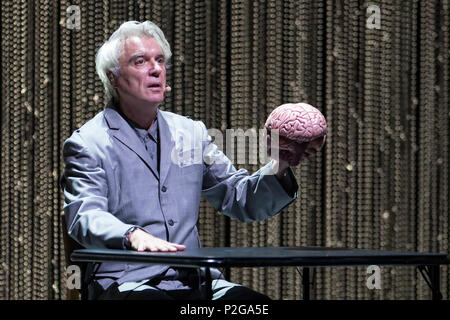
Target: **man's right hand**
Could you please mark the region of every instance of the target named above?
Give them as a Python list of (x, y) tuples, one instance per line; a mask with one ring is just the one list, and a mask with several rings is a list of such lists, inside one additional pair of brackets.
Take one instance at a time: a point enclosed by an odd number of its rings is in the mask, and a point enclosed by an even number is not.
[(136, 229), (129, 234), (128, 238), (132, 249), (142, 252), (142, 251), (161, 252), (168, 252), (183, 251), (187, 246), (169, 242), (153, 236), (146, 232), (140, 229)]

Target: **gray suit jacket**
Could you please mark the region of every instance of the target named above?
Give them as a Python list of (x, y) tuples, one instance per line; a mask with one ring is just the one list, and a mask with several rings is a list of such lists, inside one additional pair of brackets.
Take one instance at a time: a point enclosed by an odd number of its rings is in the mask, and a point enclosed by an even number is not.
[[(86, 248), (124, 248), (124, 234), (133, 226), (140, 227), (154, 236), (192, 248), (201, 247), (197, 225), (200, 198), (202, 194), (217, 210), (230, 217), (242, 221), (258, 221), (273, 216), (294, 200), (297, 196), (290, 197), (273, 175), (264, 175), (271, 164), (266, 165), (251, 176), (243, 169), (237, 171), (230, 161), (211, 141), (204, 124), (173, 113), (158, 110), (158, 122), (160, 134), (160, 174), (151, 165), (150, 158), (138, 136), (122, 116), (110, 105), (73, 133), (63, 144), (63, 154), (65, 167), (61, 182), (65, 198), (64, 209), (69, 235)], [(95, 275), (95, 279), (102, 279), (105, 287), (115, 281), (121, 283), (152, 278), (165, 272), (168, 267), (156, 265), (150, 266), (119, 263), (101, 263)], [(296, 188), (295, 177), (290, 173)]]

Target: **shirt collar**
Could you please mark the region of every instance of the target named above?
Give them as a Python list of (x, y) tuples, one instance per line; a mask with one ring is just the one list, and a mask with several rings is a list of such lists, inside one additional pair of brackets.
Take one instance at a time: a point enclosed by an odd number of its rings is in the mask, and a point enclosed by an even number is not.
[(154, 121), (149, 130), (147, 130), (143, 128), (133, 120), (128, 118), (122, 111), (118, 105), (119, 104), (115, 104), (115, 108), (119, 113), (127, 122), (134, 130), (140, 139), (145, 142), (147, 138), (151, 138), (153, 141), (158, 142), (158, 123), (157, 114), (156, 112), (156, 117)]
[(149, 130), (147, 130), (141, 127), (131, 119), (126, 119), (127, 121), (137, 134), (144, 142), (149, 138), (153, 140), (154, 142), (158, 142), (158, 133), (157, 135), (158, 129), (158, 123), (157, 118), (156, 118), (153, 123)]

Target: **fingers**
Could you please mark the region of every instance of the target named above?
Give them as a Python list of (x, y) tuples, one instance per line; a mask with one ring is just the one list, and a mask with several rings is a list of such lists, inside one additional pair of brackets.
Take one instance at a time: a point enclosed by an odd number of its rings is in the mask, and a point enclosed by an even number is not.
[(142, 251), (161, 252), (170, 252), (183, 251), (186, 247), (183, 245), (167, 242), (163, 240), (161, 240), (161, 242), (155, 244), (155, 243), (150, 244)]
[(299, 143), (297, 142), (287, 144), (283, 144), (282, 147), (276, 149), (270, 150), (269, 154), (273, 159), (277, 159), (281, 162), (284, 161), (288, 163), (292, 167), (296, 166), (303, 162), (311, 160), (320, 150), (323, 146), (327, 136), (323, 136), (311, 141)]
[(176, 244), (172, 243), (172, 245), (174, 245), (177, 250), (182, 251), (186, 249), (186, 246), (184, 245)]
[(146, 251), (157, 252), (173, 252), (180, 251), (184, 250), (187, 246), (174, 243), (172, 243), (156, 237), (144, 232), (138, 234), (131, 239), (131, 247), (136, 250), (140, 252)]

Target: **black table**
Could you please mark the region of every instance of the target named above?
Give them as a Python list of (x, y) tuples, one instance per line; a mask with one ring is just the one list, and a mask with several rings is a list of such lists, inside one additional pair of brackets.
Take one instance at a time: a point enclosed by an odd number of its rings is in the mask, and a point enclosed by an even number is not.
[(214, 248), (197, 248), (174, 252), (140, 252), (128, 250), (96, 249), (87, 249), (75, 250), (70, 257), (73, 262), (117, 262), (147, 264), (162, 264), (177, 267), (188, 267), (197, 268), (204, 267), (206, 271), (207, 297), (212, 297), (210, 268), (223, 267), (271, 267), (292, 266), (303, 267), (303, 296), (304, 300), (309, 300), (310, 278), (310, 267), (351, 266), (367, 266), (371, 265), (396, 266), (402, 265), (417, 266), (431, 289), (433, 301), (443, 298), (440, 292), (440, 265), (449, 264), (449, 260), (446, 254), (436, 253), (400, 252), (391, 251), (321, 247), (241, 247), (237, 248), (225, 247), (216, 247)]

